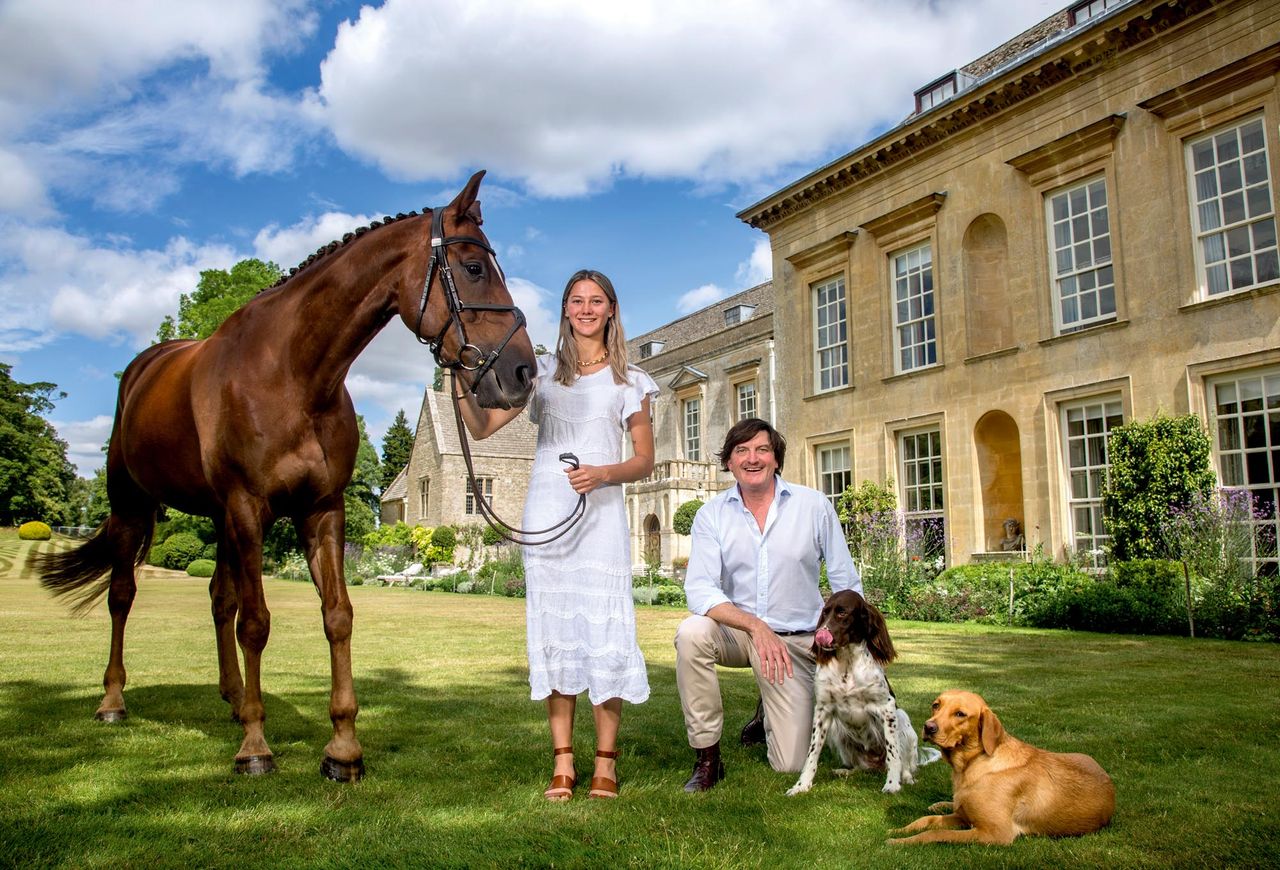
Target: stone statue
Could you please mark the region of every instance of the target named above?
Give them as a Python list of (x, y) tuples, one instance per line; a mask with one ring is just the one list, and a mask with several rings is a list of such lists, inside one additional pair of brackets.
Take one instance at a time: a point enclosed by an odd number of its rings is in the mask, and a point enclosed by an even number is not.
[(1025, 538), (1021, 531), (1020, 523), (1017, 519), (1009, 518), (1004, 521), (1003, 525), (1005, 536), (1000, 542), (1000, 550), (1006, 552), (1026, 551)]

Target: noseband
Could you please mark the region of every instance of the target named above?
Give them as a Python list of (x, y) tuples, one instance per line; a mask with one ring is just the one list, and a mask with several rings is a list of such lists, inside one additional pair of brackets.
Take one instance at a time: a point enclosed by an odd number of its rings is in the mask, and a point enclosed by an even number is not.
[[(436, 365), (450, 370), (455, 382), (458, 369), (474, 372), (470, 391), (475, 394), (483, 377), (488, 373), (516, 332), (527, 323), (518, 306), (464, 302), (459, 296), (447, 257), (447, 245), (464, 243), (479, 247), (490, 254), (504, 284), (505, 280), (493, 249), (483, 239), (467, 236), (444, 236), (443, 209), (432, 209), (431, 255), (423, 288), (419, 314), (414, 332), (420, 342), (429, 346)], [(542, 530), (522, 530), (508, 524), (493, 511), (476, 479), (471, 453), (457, 393), (452, 384), (450, 389), (460, 444), (475, 502), (481, 515), (500, 536), (511, 542), (528, 546), (547, 544), (565, 535), (585, 515), (586, 495), (580, 493), (578, 502), (569, 515), (554, 525)], [(469, 341), (460, 314), (465, 311), (493, 311), (513, 314), (513, 322), (503, 340), (487, 355)], [(434, 277), (438, 270), (449, 313), (448, 318), (434, 338), (424, 340), (421, 331)], [(456, 328), (460, 341), (457, 359), (446, 361), (443, 357), (443, 341), (451, 328)], [(558, 459), (576, 469), (580, 463), (573, 453), (564, 453)]]

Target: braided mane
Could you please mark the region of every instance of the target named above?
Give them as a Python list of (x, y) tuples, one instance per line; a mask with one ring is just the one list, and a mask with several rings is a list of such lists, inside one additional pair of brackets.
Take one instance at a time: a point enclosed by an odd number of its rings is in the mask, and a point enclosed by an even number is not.
[[(393, 217), (386, 216), (379, 220), (374, 220), (367, 226), (362, 226), (351, 232), (346, 233), (341, 240), (334, 240), (322, 246), (298, 265), (292, 268), (269, 287), (263, 289), (273, 289), (286, 283), (300, 272), (306, 269), (321, 259), (345, 246), (352, 241), (370, 231), (388, 224), (419, 215), (418, 211), (413, 211), (406, 213), (402, 212)], [(431, 211), (430, 207), (423, 207), (422, 214)]]

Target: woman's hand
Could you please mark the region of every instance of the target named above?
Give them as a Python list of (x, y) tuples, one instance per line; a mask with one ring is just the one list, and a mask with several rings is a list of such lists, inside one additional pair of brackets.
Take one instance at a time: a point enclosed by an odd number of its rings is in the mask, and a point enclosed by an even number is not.
[(579, 494), (586, 494), (607, 483), (606, 468), (601, 466), (582, 465), (578, 467), (565, 469), (572, 489)]

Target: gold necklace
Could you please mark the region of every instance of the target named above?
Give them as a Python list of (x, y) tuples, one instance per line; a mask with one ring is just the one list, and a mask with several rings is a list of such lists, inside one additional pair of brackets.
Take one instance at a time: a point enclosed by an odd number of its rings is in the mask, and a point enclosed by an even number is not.
[(608, 359), (609, 354), (607, 348), (602, 356), (590, 361), (580, 361), (576, 364), (580, 367), (584, 368), (593, 366), (603, 362)]

